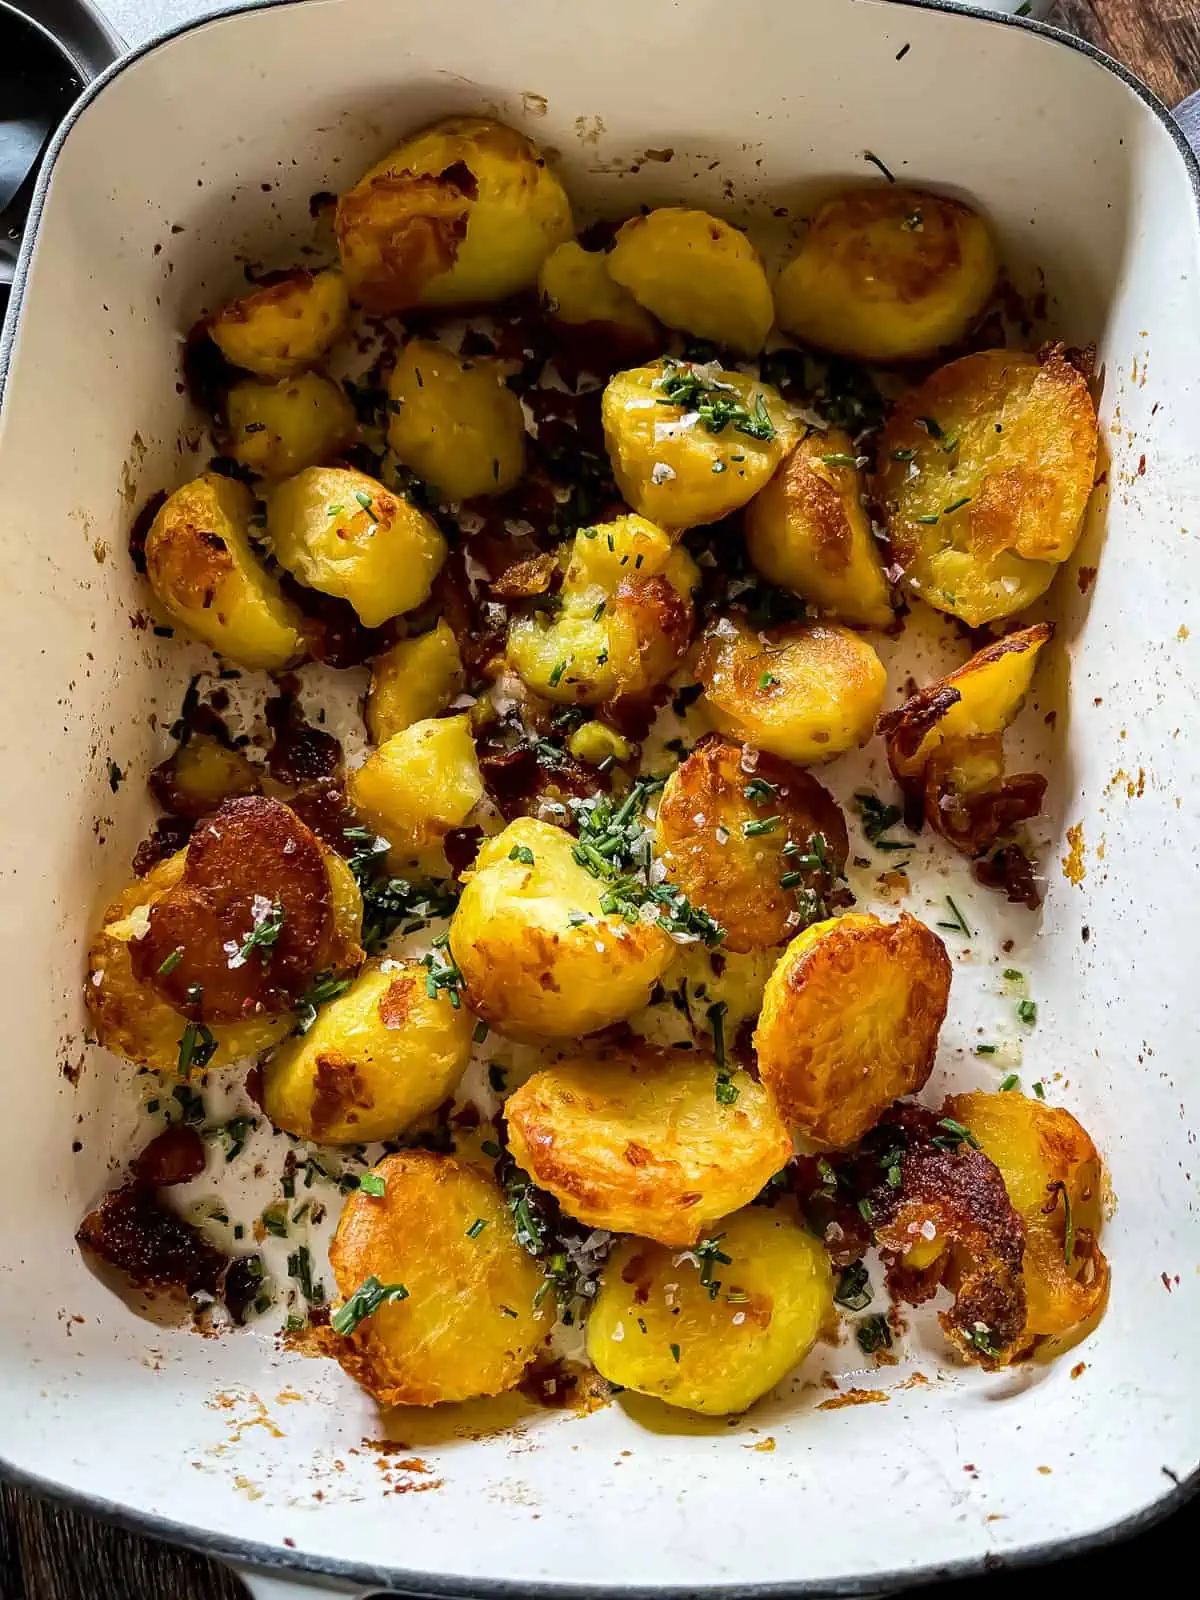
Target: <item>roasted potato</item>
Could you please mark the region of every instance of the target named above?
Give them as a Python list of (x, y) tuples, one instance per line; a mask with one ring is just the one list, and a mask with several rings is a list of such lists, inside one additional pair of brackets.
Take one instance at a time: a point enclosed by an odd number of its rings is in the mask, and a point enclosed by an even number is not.
[(563, 828), (522, 816), (484, 842), (450, 925), (450, 948), (464, 977), (469, 1008), (501, 1030), (519, 1037), (574, 1038), (618, 1022), (644, 1005), (653, 985), (669, 965), (675, 946), (656, 923), (628, 923), (618, 914), (605, 914), (601, 905), (606, 886), (575, 860), (573, 838)]
[(842, 626), (794, 624), (759, 632), (738, 620), (721, 618), (704, 633), (695, 671), (704, 686), (707, 712), (721, 733), (802, 766), (828, 760), (867, 741), (883, 700), (886, 673), (872, 645)]
[(467, 714), (418, 721), (389, 738), (361, 766), (349, 774), (347, 789), (352, 803), (376, 832), (391, 843), (390, 865), (398, 874), (414, 869), (436, 876), (450, 875), (442, 844), (445, 834), (463, 823), (485, 792)]
[(521, 402), (504, 382), (504, 368), (499, 362), (482, 358), (465, 359), (433, 341), (411, 339), (399, 353), (389, 379), (388, 443), (397, 460), (436, 489), (442, 499), (452, 501), (506, 493), (521, 479), (525, 463), (525, 428)]
[(761, 259), (744, 233), (704, 211), (668, 206), (629, 219), (619, 230), (606, 262), (610, 276), (663, 324), (751, 356), (762, 349), (774, 317), (771, 291)]
[(465, 676), (456, 636), (443, 617), (429, 632), (401, 640), (373, 660), (364, 718), (373, 743), (381, 745), (416, 722), (440, 715), (464, 688)]
[(243, 483), (215, 473), (207, 473), (176, 490), (156, 514), (145, 543), (146, 572), (154, 594), (171, 619), (232, 662), (252, 670), (279, 671), (299, 661), (306, 653), (304, 617), (283, 595), (277, 582), (253, 552), (247, 532), (254, 501)]
[(829, 1259), (823, 1246), (781, 1207), (771, 1209), (750, 1207), (716, 1224), (699, 1252), (683, 1252), (635, 1238), (621, 1240), (606, 1262), (586, 1328), (588, 1357), (608, 1381), (688, 1410), (717, 1415), (744, 1411), (803, 1360), (833, 1316), (833, 1283)]
[(535, 1074), (506, 1099), (504, 1110), (510, 1153), (537, 1186), (550, 1192), (568, 1214), (593, 1227), (629, 1233), (677, 1246), (693, 1244), (716, 1220), (751, 1200), (792, 1155), (792, 1139), (763, 1088), (741, 1070), (720, 1076), (713, 1057), (642, 1047), (605, 1056), (567, 1059)]
[(208, 335), (231, 364), (265, 378), (288, 378), (317, 362), (345, 328), (350, 304), (345, 280), (338, 270), (295, 270), (270, 274), (243, 295), (231, 302), (206, 323)]
[(353, 408), (341, 387), (325, 376), (312, 371), (276, 382), (248, 379), (233, 386), (226, 394), (220, 436), (224, 453), (264, 479), (279, 480), (335, 457), (356, 439), (357, 429)]
[(625, 695), (640, 695), (667, 679), (690, 642), (693, 621), (692, 592), (700, 577), (691, 556), (659, 527), (637, 515), (626, 515), (611, 522), (579, 529), (572, 544), (560, 547), (559, 562), (565, 569), (556, 609), (515, 616), (508, 627), (507, 657), (524, 683), (542, 697), (559, 703), (595, 705)]
[(428, 995), (426, 969), (420, 962), (383, 961), (363, 968), (346, 991), (322, 1006), (308, 1032), (287, 1041), (269, 1060), (263, 1078), (263, 1108), (274, 1125), (295, 1136), (325, 1144), (355, 1144), (395, 1137), (452, 1096), (469, 1060), (475, 1019), (443, 991)]
[(677, 362), (669, 358), (613, 376), (602, 397), (602, 425), (613, 473), (624, 498), (639, 513), (666, 528), (679, 530), (720, 520), (742, 506), (764, 487), (797, 438), (798, 430), (782, 397), (774, 388), (712, 363)]
[(723, 950), (747, 952), (780, 944), (808, 923), (828, 915), (826, 903), (844, 869), (848, 848), (847, 824), (835, 800), (811, 775), (756, 750), (707, 735), (669, 778), (657, 807), (656, 852), (670, 881), (678, 884), (691, 904), (708, 912), (725, 931)]
[(405, 498), (393, 494), (374, 478), (351, 468), (311, 467), (276, 487), (268, 504), (268, 528), (276, 557), (302, 584), (348, 601), (366, 627), (375, 627), (424, 603), (447, 554), (446, 542), (435, 523)]
[(848, 435), (833, 427), (823, 434), (814, 431), (801, 441), (747, 508), (744, 525), (747, 550), (755, 569), (770, 581), (800, 596), (823, 614), (855, 626), (884, 628), (894, 620), (888, 585), (861, 495), (857, 455)]
[(601, 371), (646, 359), (663, 345), (657, 321), (608, 273), (608, 256), (602, 251), (587, 251), (574, 239), (557, 247), (542, 264), (538, 286), (542, 303), (567, 348), (577, 350), (581, 356), (596, 358)]
[[(544, 1276), (533, 1258), (517, 1243), (509, 1207), (495, 1182), (476, 1168), (445, 1155), (411, 1151), (388, 1156), (373, 1169), (386, 1188), (378, 1198), (360, 1189), (347, 1199), (329, 1254), (342, 1305), (335, 1309), (326, 1348), (381, 1405), (430, 1405), (498, 1393), (515, 1385), (554, 1324), (554, 1295), (539, 1295)], [(366, 1310), (354, 1297), (370, 1278), (385, 1288), (405, 1288), (343, 1335), (338, 1334), (339, 1312)]]
[(341, 259), (353, 298), (373, 313), (388, 315), (416, 306), (485, 305), (535, 287), (543, 259), (557, 246), (574, 236), (568, 196), (536, 147), (522, 135), (500, 123), (480, 117), (448, 117), (405, 140), (338, 200), (335, 225)]
[(913, 360), (961, 341), (991, 295), (1000, 265), (989, 226), (977, 212), (957, 201), (896, 185), (855, 189), (824, 201), (813, 217), (797, 253), (784, 268), (775, 283), (775, 308), (779, 326), (805, 343), (865, 361), (886, 362)]
[(211, 735), (196, 731), (175, 748), (172, 755), (153, 769), (148, 780), (152, 794), (161, 807), (174, 815), (197, 820), (209, 815), (225, 800), (258, 793), (261, 786), (261, 773), (238, 749), (227, 746)]
[(891, 548), (909, 589), (932, 605), (977, 626), (1015, 614), (1041, 596), (1078, 541), (1094, 477), (1097, 445), (1097, 418), (1086, 380), (1058, 347), (1039, 356), (1008, 350), (981, 351), (944, 365), (897, 403), (880, 442), (876, 494), (886, 511)]
[(948, 999), (952, 967), (939, 937), (906, 912), (895, 924), (885, 924), (873, 915), (854, 913), (813, 925), (792, 940), (768, 981), (754, 1042), (762, 1081), (789, 1123), (823, 1148), (843, 1148), (860, 1139), (895, 1099), (918, 1091), (929, 1078)]

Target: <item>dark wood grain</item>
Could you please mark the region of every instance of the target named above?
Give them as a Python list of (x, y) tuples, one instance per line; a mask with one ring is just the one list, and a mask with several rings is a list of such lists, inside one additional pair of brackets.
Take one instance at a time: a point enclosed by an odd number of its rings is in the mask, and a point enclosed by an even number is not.
[(1200, 4), (1195, 0), (1059, 0), (1049, 20), (1092, 41), (1138, 74), (1170, 106), (1200, 88)]

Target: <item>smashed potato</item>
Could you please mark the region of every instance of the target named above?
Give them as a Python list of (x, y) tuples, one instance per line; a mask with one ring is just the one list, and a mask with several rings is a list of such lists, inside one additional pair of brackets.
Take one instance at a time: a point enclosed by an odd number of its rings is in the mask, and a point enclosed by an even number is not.
[(747, 551), (756, 570), (770, 581), (802, 597), (823, 614), (855, 626), (885, 628), (893, 621), (893, 610), (879, 552), (861, 496), (858, 457), (848, 435), (832, 427), (826, 433), (812, 432), (798, 444), (763, 490), (749, 504), (744, 521)]
[(504, 383), (504, 368), (499, 362), (481, 358), (465, 359), (433, 341), (411, 339), (399, 353), (389, 379), (388, 443), (396, 458), (450, 501), (507, 493), (521, 479), (525, 463), (525, 428), (520, 400)]
[(799, 434), (781, 394), (770, 386), (711, 362), (702, 364), (668, 359), (615, 374), (602, 396), (602, 425), (614, 477), (626, 501), (639, 513), (666, 528), (677, 530), (717, 521), (746, 504), (767, 482)]
[(682, 1252), (635, 1238), (621, 1240), (607, 1260), (586, 1328), (588, 1357), (608, 1381), (688, 1410), (719, 1416), (744, 1411), (803, 1360), (833, 1316), (833, 1280), (828, 1255), (820, 1243), (780, 1207), (771, 1209), (750, 1207), (717, 1224), (699, 1250)]
[(391, 843), (389, 861), (394, 872), (416, 869), (434, 876), (450, 875), (442, 844), (446, 834), (463, 823), (485, 792), (467, 714), (418, 721), (389, 738), (360, 767), (349, 774), (347, 789), (351, 802), (376, 832)]
[(996, 282), (999, 261), (990, 229), (980, 214), (958, 201), (896, 185), (856, 189), (825, 200), (813, 217), (798, 251), (781, 272), (775, 284), (775, 306), (779, 326), (803, 342), (863, 361), (902, 362), (933, 354), (941, 347), (959, 343), (984, 307)]
[(626, 922), (621, 915), (604, 913), (601, 904), (606, 886), (575, 860), (575, 841), (565, 830), (529, 817), (518, 817), (499, 834), (484, 841), (450, 926), (450, 948), (462, 973), (469, 1007), (503, 1032), (521, 1036), (571, 1039), (618, 1022), (644, 1005), (652, 987), (670, 963), (674, 945), (656, 924)]
[(225, 454), (259, 476), (272, 480), (284, 478), (335, 457), (353, 443), (358, 433), (353, 408), (341, 387), (325, 376), (312, 371), (273, 383), (250, 379), (234, 385), (225, 396), (220, 440)]
[(1097, 446), (1097, 416), (1086, 381), (1059, 346), (1039, 356), (1007, 349), (972, 354), (943, 366), (896, 404), (880, 444), (876, 494), (886, 511), (891, 547), (911, 592), (974, 627), (1018, 613), (1043, 594), (1078, 540), (1094, 478)]
[(401, 640), (373, 660), (370, 685), (365, 708), (365, 720), (372, 742), (379, 746), (414, 723), (440, 715), (464, 688), (465, 675), (456, 636), (444, 618), (440, 618), (434, 628), (426, 633)]
[(147, 576), (154, 594), (172, 620), (232, 662), (252, 670), (279, 671), (299, 661), (306, 653), (304, 617), (283, 595), (278, 583), (254, 554), (247, 534), (254, 501), (244, 485), (223, 475), (207, 473), (176, 490), (158, 511), (146, 538), (145, 555)]
[(542, 265), (538, 284), (541, 301), (568, 349), (576, 348), (583, 356), (597, 358), (602, 371), (641, 360), (661, 347), (661, 334), (655, 319), (609, 274), (607, 255), (601, 251), (587, 251), (575, 240), (555, 248)]
[(375, 627), (424, 603), (448, 552), (445, 539), (435, 524), (407, 499), (392, 494), (379, 481), (351, 468), (310, 467), (276, 487), (268, 505), (268, 528), (277, 560), (306, 586), (348, 601), (366, 627)]
[(871, 645), (846, 628), (831, 624), (794, 624), (757, 632), (742, 621), (722, 617), (704, 633), (696, 665), (697, 679), (704, 685), (706, 706), (713, 723), (724, 734), (801, 766), (825, 761), (866, 742), (873, 730), (885, 689), (886, 671)]
[(920, 1090), (930, 1075), (948, 999), (952, 967), (939, 937), (906, 912), (896, 923), (885, 924), (873, 915), (854, 913), (813, 925), (792, 940), (768, 981), (754, 1042), (762, 1081), (789, 1122), (823, 1148), (844, 1148), (860, 1138), (896, 1098)]
[[(373, 1170), (385, 1188), (378, 1198), (360, 1189), (348, 1197), (329, 1253), (342, 1305), (335, 1310), (325, 1349), (382, 1405), (431, 1405), (498, 1393), (515, 1385), (552, 1327), (554, 1296), (539, 1295), (544, 1277), (536, 1262), (517, 1242), (509, 1207), (496, 1183), (478, 1169), (445, 1155), (411, 1151), (386, 1157)], [(371, 1278), (395, 1293), (343, 1336), (336, 1331), (340, 1315), (353, 1306), (355, 1293)]]
[(193, 732), (167, 759), (152, 770), (148, 781), (152, 794), (162, 808), (174, 815), (196, 820), (205, 817), (226, 800), (259, 793), (262, 774), (241, 752), (202, 732)]
[(333, 269), (317, 271), (296, 269), (282, 273), (269, 274), (246, 294), (229, 303), (207, 323), (207, 333), (231, 364), (262, 377), (285, 379), (316, 363), (342, 332), (348, 318), (349, 298), (343, 274)]
[(792, 1155), (792, 1139), (763, 1088), (744, 1072), (727, 1073), (725, 1095), (718, 1097), (718, 1069), (713, 1057), (644, 1048), (603, 1057), (567, 1059), (533, 1075), (504, 1102), (511, 1155), (537, 1186), (550, 1192), (568, 1214), (593, 1227), (632, 1233), (670, 1245), (692, 1245), (713, 1222), (750, 1201)]
[(572, 544), (561, 548), (558, 561), (565, 569), (556, 609), (514, 617), (508, 629), (507, 655), (520, 678), (539, 695), (557, 703), (595, 705), (621, 696), (643, 694), (670, 676), (690, 641), (693, 619), (691, 594), (700, 577), (691, 556), (661, 529), (640, 516), (626, 515), (611, 522), (579, 529)]
[(575, 235), (567, 193), (534, 144), (516, 131), (489, 118), (447, 117), (405, 140), (338, 200), (335, 225), (342, 264), (353, 298), (374, 314), (390, 315), (415, 306), (482, 306), (535, 287), (545, 256)]
[(606, 262), (610, 276), (663, 324), (750, 356), (761, 350), (775, 315), (771, 291), (760, 256), (743, 232), (706, 212), (679, 207), (665, 207), (629, 219), (620, 228)]

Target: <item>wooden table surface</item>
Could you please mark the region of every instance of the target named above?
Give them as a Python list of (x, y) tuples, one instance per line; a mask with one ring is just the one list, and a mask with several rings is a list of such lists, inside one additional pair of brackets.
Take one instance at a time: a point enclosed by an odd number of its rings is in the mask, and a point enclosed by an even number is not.
[[(0, 1485), (0, 1600), (167, 1600), (245, 1600), (245, 1588), (223, 1568), (198, 1556), (109, 1528), (86, 1516), (45, 1506)], [(1200, 0), (1058, 0), (1050, 19), (1100, 46), (1135, 71), (1171, 106), (1200, 88)], [(1014, 1596), (1019, 1584), (1023, 1600), (1040, 1591), (1037, 1573), (1008, 1579), (985, 1579), (989, 1600), (997, 1600), (1010, 1581)], [(1097, 1578), (1102, 1564), (1111, 1579), (1113, 1556), (1095, 1556)], [(955, 1585), (938, 1593), (948, 1596), (967, 1586)]]

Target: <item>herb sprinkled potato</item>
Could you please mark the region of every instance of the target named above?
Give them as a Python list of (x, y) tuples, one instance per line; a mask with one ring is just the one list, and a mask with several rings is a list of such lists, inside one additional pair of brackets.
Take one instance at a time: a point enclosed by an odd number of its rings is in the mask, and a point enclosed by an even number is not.
[(373, 743), (380, 745), (416, 722), (440, 715), (463, 689), (466, 677), (456, 637), (443, 617), (431, 631), (402, 640), (373, 659), (370, 685), (365, 708), (366, 724)]
[(607, 1259), (587, 1325), (587, 1355), (610, 1382), (688, 1410), (714, 1415), (742, 1412), (782, 1380), (806, 1356), (834, 1315), (832, 1270), (825, 1248), (781, 1207), (750, 1207), (716, 1224), (695, 1250), (685, 1252), (635, 1238), (623, 1239)]
[(606, 252), (585, 250), (577, 241), (560, 244), (544, 262), (539, 277), (539, 291), (543, 305), (568, 349), (579, 349), (581, 354), (599, 357), (604, 371), (646, 358), (662, 346), (662, 334), (654, 318), (610, 275)]
[(806, 928), (787, 948), (768, 982), (754, 1042), (762, 1080), (788, 1122), (820, 1146), (839, 1149), (857, 1142), (896, 1098), (919, 1091), (929, 1077), (948, 1000), (951, 966), (940, 938), (908, 913), (889, 925), (872, 915), (853, 913)]
[(350, 772), (347, 786), (349, 798), (371, 827), (391, 844), (390, 865), (398, 874), (413, 869), (436, 876), (449, 875), (442, 842), (449, 831), (462, 825), (485, 792), (467, 714), (453, 716), (417, 721), (389, 738), (358, 768)]
[(485, 358), (464, 359), (440, 344), (413, 338), (399, 352), (389, 380), (388, 443), (396, 458), (451, 502), (508, 492), (521, 479), (525, 462), (525, 427), (520, 400), (505, 384), (502, 364)]
[(349, 311), (349, 299), (345, 280), (339, 271), (298, 269), (270, 275), (242, 296), (231, 302), (207, 323), (208, 334), (230, 363), (264, 378), (288, 378), (317, 362), (344, 329)]
[(278, 480), (335, 457), (356, 439), (357, 429), (353, 408), (341, 387), (322, 374), (307, 372), (276, 382), (248, 379), (233, 386), (225, 397), (221, 441), (225, 453), (251, 471), (267, 479)]
[(347, 1199), (329, 1255), (342, 1303), (333, 1312), (326, 1348), (381, 1405), (429, 1405), (500, 1393), (516, 1384), (553, 1324), (553, 1295), (539, 1294), (545, 1280), (539, 1266), (517, 1242), (509, 1208), (496, 1182), (477, 1169), (445, 1155), (413, 1151), (387, 1156), (373, 1170), (384, 1192), (377, 1195), (361, 1187)]
[(550, 1192), (568, 1214), (593, 1227), (632, 1233), (670, 1245), (692, 1245), (715, 1220), (749, 1202), (792, 1155), (792, 1139), (763, 1088), (744, 1072), (718, 1066), (712, 1056), (644, 1048), (600, 1057), (567, 1059), (533, 1075), (505, 1101), (504, 1113), (512, 1156), (537, 1186)]

